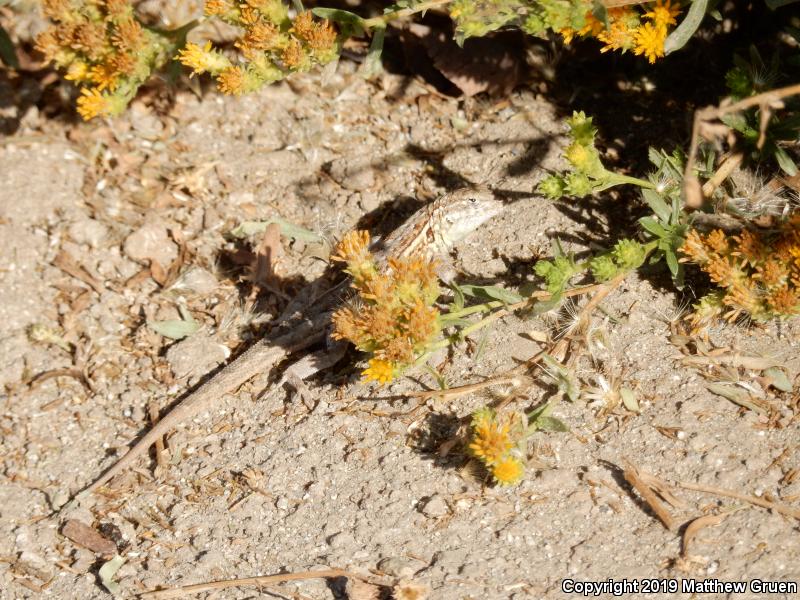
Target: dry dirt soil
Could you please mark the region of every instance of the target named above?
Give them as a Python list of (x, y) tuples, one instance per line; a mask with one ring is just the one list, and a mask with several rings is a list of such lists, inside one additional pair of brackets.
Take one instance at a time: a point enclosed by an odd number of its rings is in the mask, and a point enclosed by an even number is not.
[[(497, 386), (449, 400), (386, 399), (437, 385), (429, 372), (421, 369), (384, 388), (360, 383), (355, 354), (309, 384), (310, 394), (300, 400), (287, 390), (272, 388), (266, 373), (169, 435), (159, 462), (154, 454), (58, 519), (50, 514), (112, 464), (152, 419), (264, 330), (299, 286), (324, 272), (325, 245), (286, 239), (270, 289), (254, 290), (245, 277), (260, 236), (238, 241), (229, 235), (241, 223), (279, 217), (330, 239), (356, 225), (384, 232), (442, 192), (470, 181), (492, 184), (507, 203), (506, 211), (463, 242), (454, 254), (460, 280), (515, 287), (535, 279), (531, 268), (558, 237), (566, 249), (583, 254), (607, 242), (623, 209), (613, 195), (580, 203), (552, 203), (532, 193), (546, 171), (559, 168), (565, 132), (556, 109), (531, 91), (517, 91), (501, 101), (447, 99), (418, 82), (387, 74), (367, 82), (344, 60), (335, 73), (305, 75), (241, 99), (182, 91), (159, 113), (140, 100), (121, 118), (88, 124), (43, 118), (31, 107), (0, 147), (0, 480), (0, 598), (99, 598), (108, 596), (96, 573), (104, 558), (61, 535), (65, 517), (81, 521), (115, 543), (125, 562), (116, 574), (122, 596), (169, 586), (331, 567), (390, 580), (405, 578), (431, 587), (430, 599), (560, 598), (561, 579), (675, 578), (800, 581), (799, 521), (740, 499), (674, 487), (665, 508), (676, 522), (669, 531), (622, 476), (627, 461), (663, 480), (713, 487), (797, 507), (800, 496), (798, 396), (768, 388), (759, 371), (681, 362), (676, 316), (691, 296), (676, 293), (660, 268), (629, 276), (592, 317), (605, 342), (596, 359), (577, 348), (570, 356), (571, 368), (586, 388), (597, 387), (601, 370), (637, 393), (639, 413), (589, 400), (561, 401), (540, 374), (515, 389), (508, 408), (527, 411), (551, 397), (555, 415), (570, 427), (569, 433), (535, 433), (529, 441), (527, 477), (516, 487), (493, 487), (464, 454), (463, 435), (472, 410), (508, 398), (509, 389)], [(513, 315), (436, 362), (451, 387), (483, 380), (535, 355), (559, 327), (546, 318)], [(721, 324), (709, 330), (706, 345), (736, 356), (775, 358), (794, 380), (800, 368), (797, 324), (770, 323), (759, 326)], [(343, 580), (337, 579), (222, 590), (205, 597), (343, 598)], [(764, 410), (747, 410), (707, 390), (707, 376), (725, 370), (739, 378)], [(150, 323), (181, 318), (181, 310), (201, 327), (178, 343), (158, 334)], [(726, 518), (705, 520), (682, 548), (683, 527), (693, 519), (718, 513)]]

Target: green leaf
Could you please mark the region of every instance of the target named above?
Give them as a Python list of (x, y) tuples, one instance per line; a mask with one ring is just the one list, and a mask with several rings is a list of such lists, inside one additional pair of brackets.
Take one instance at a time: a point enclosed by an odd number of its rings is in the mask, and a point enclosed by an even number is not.
[(592, 14), (596, 19), (602, 23), (607, 30), (609, 27), (608, 14), (608, 10), (604, 3), (598, 0), (593, 0)]
[(678, 275), (679, 267), (679, 262), (676, 255), (672, 248), (665, 250), (665, 260), (670, 271), (673, 277)]
[(318, 17), (331, 20), (343, 26), (345, 30), (341, 33), (347, 37), (351, 34), (359, 38), (367, 28), (362, 17), (349, 11), (333, 8), (316, 7), (312, 9), (312, 14)]
[(654, 235), (658, 238), (662, 239), (668, 237), (669, 232), (654, 219), (651, 217), (644, 217), (639, 220), (640, 225), (646, 230)]
[(792, 384), (784, 370), (778, 367), (770, 367), (764, 371), (764, 375), (771, 380), (771, 385), (777, 389), (784, 392), (791, 392), (793, 388)]
[(662, 222), (668, 222), (671, 214), (670, 208), (660, 195), (655, 190), (647, 189), (643, 189), (642, 194), (643, 198), (650, 208)]
[(708, 0), (693, 0), (686, 16), (677, 28), (669, 35), (664, 44), (664, 51), (666, 55), (680, 49), (688, 42), (699, 27), (705, 15), (708, 5)]
[(570, 431), (569, 427), (562, 421), (556, 417), (546, 416), (540, 416), (535, 422), (537, 428), (544, 431), (557, 432), (566, 432)]
[(517, 293), (497, 286), (462, 285), (461, 289), (463, 293), (469, 296), (483, 298), (487, 298), (493, 300), (498, 300), (505, 303), (510, 304), (521, 302), (524, 298)]
[(369, 50), (362, 67), (361, 72), (363, 77), (368, 78), (379, 74), (383, 69), (381, 58), (386, 30), (385, 27), (375, 27)]
[(529, 424), (535, 424), (537, 420), (545, 416), (547, 416), (552, 409), (552, 407), (548, 401), (533, 410), (527, 414)]
[(793, 160), (783, 148), (776, 146), (775, 148), (774, 155), (781, 169), (790, 176), (796, 175), (798, 171), (797, 167)]
[(323, 241), (323, 237), (311, 231), (298, 226), (280, 217), (273, 217), (263, 221), (246, 221), (241, 224), (230, 232), (231, 236), (240, 239), (263, 233), (270, 224), (274, 223), (279, 225), (283, 236), (306, 242), (319, 242)]
[(475, 362), (479, 362), (484, 353), (486, 349), (487, 343), (489, 339), (491, 330), (487, 328), (482, 331), (481, 337), (477, 345), (477, 349), (472, 360)]
[(193, 320), (183, 320), (173, 319), (175, 320), (153, 321), (148, 321), (148, 326), (158, 334), (173, 340), (180, 340), (194, 333), (200, 328), (200, 324)]
[(126, 559), (118, 555), (116, 555), (101, 566), (98, 572), (102, 585), (113, 595), (117, 595), (120, 591), (120, 587), (118, 583), (113, 581), (114, 576), (123, 564), (125, 563)]
[(0, 58), (5, 65), (14, 69), (19, 69), (20, 67), (13, 42), (8, 34), (2, 26), (0, 26)]
[(449, 388), (446, 380), (443, 375), (434, 369), (429, 365), (425, 365), (427, 370), (434, 378), (440, 390), (445, 390)]
[(537, 302), (533, 307), (531, 311), (532, 315), (539, 315), (555, 309), (561, 304), (563, 299), (561, 290), (559, 293), (552, 295), (550, 299)]
[(464, 308), (465, 304), (465, 296), (463, 292), (458, 284), (452, 283), (450, 287), (453, 292), (454, 296), (453, 302), (450, 307), (450, 312), (457, 312)]

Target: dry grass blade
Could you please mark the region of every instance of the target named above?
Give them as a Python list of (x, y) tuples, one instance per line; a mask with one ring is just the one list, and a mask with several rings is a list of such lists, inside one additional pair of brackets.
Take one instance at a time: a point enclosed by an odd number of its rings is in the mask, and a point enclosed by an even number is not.
[(70, 256), (66, 251), (62, 250), (53, 261), (53, 265), (65, 273), (87, 284), (99, 294), (102, 294), (105, 290), (103, 284), (91, 275)]
[[(781, 100), (790, 96), (800, 94), (800, 83), (789, 86), (757, 94), (729, 104), (724, 103), (719, 106), (711, 106), (695, 111), (690, 147), (684, 173), (684, 189), (686, 197), (686, 207), (691, 208), (698, 208), (702, 204), (703, 194), (694, 172), (700, 138), (705, 137), (717, 138), (725, 135), (730, 131), (728, 127), (717, 122), (722, 117), (731, 113), (743, 111), (758, 105), (762, 110), (762, 114), (770, 111), (774, 108), (782, 105)], [(759, 143), (763, 144), (766, 125), (762, 117), (759, 139)]]
[(714, 515), (708, 515), (697, 518), (691, 521), (685, 529), (682, 542), (681, 556), (685, 559), (690, 559), (689, 550), (690, 543), (702, 529), (718, 525), (724, 521), (733, 511)]
[[(165, 447), (164, 442), (164, 438), (160, 437), (155, 443), (156, 451), (156, 461), (159, 468), (166, 468), (166, 462), (164, 456)], [(148, 415), (151, 422), (151, 427), (154, 427), (160, 419), (159, 411), (155, 401), (148, 402)]]
[(177, 598), (199, 593), (244, 586), (260, 586), (293, 581), (320, 578), (336, 578), (340, 577), (362, 579), (363, 578), (351, 572), (340, 569), (327, 569), (329, 570), (311, 571), (235, 579), (231, 580), (217, 581), (146, 592), (141, 594), (140, 598), (155, 598), (159, 599), (170, 598)]
[(626, 460), (626, 467), (623, 472), (625, 480), (638, 492), (666, 528), (671, 531), (676, 531), (679, 524), (670, 514), (657, 495), (646, 481), (640, 474), (639, 470), (631, 463)]
[(773, 510), (781, 514), (800, 520), (800, 509), (797, 509), (761, 498), (755, 496), (751, 496), (734, 491), (710, 486), (680, 482), (677, 482), (673, 485), (686, 489), (731, 498), (742, 501), (771, 510)]
[(765, 370), (777, 366), (784, 366), (781, 362), (774, 359), (734, 354), (721, 354), (713, 356), (678, 356), (676, 358), (681, 360), (684, 364), (691, 365), (711, 365), (726, 364), (735, 368), (742, 368), (756, 370)]

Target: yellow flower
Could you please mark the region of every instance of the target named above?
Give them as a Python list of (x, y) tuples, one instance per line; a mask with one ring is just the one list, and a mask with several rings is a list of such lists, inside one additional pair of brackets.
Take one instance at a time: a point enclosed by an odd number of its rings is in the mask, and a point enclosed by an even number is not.
[(217, 77), (218, 88), (225, 94), (230, 95), (240, 95), (246, 91), (245, 87), (246, 81), (245, 72), (240, 66), (230, 66), (222, 71)]
[(111, 106), (108, 98), (101, 93), (97, 88), (85, 88), (81, 90), (81, 95), (77, 101), (77, 111), (83, 119), (87, 121), (96, 116), (105, 116), (110, 114)]
[(473, 425), (473, 442), (468, 446), (473, 455), (489, 466), (502, 462), (504, 456), (513, 448), (514, 443), (509, 434), (510, 423), (505, 423), (501, 426), (495, 419), (483, 419)]
[(596, 37), (599, 33), (603, 31), (605, 27), (602, 21), (593, 16), (590, 11), (585, 15), (586, 23), (577, 33), (580, 37)]
[(601, 54), (613, 50), (628, 50), (634, 45), (634, 36), (632, 31), (622, 22), (613, 22), (609, 29), (597, 34), (596, 38), (605, 44), (601, 48)]
[(226, 0), (205, 0), (204, 7), (204, 14), (207, 16), (223, 16), (235, 9), (234, 8), (233, 4)]
[(85, 81), (91, 79), (88, 68), (86, 63), (78, 60), (70, 64), (65, 75), (65, 79), (78, 82)]
[(203, 47), (193, 43), (187, 43), (184, 49), (180, 50), (177, 58), (183, 65), (192, 69), (194, 74), (200, 74), (205, 72), (218, 73), (229, 67), (230, 63), (228, 59), (213, 50), (211, 42), (207, 41)]
[(568, 27), (562, 29), (558, 32), (564, 39), (564, 44), (569, 45), (574, 38), (574, 37), (577, 32), (573, 29)]
[(651, 64), (655, 63), (656, 59), (664, 56), (664, 43), (667, 32), (666, 28), (656, 26), (651, 23), (646, 23), (638, 28), (635, 35), (635, 42), (634, 53), (637, 55), (645, 55)]
[(357, 263), (363, 262), (369, 253), (370, 236), (368, 231), (362, 230), (355, 230), (346, 234), (336, 246), (334, 254), (331, 256), (331, 260), (338, 262)]
[(512, 456), (508, 456), (492, 466), (490, 470), (493, 477), (499, 485), (514, 485), (520, 481), (524, 473), (524, 466), (522, 462), (519, 458)]
[(662, 3), (662, 0), (657, 0), (655, 6), (653, 6), (649, 12), (644, 13), (644, 16), (652, 20), (656, 27), (666, 29), (668, 25), (676, 25), (676, 16), (680, 14), (681, 10), (679, 5), (671, 5), (671, 0), (667, 0)]
[(113, 67), (103, 64), (98, 64), (91, 68), (90, 78), (96, 86), (97, 90), (102, 91), (107, 89), (113, 92), (116, 88), (118, 84), (117, 74), (114, 72)]
[(373, 380), (383, 384), (391, 382), (394, 378), (394, 371), (393, 366), (390, 362), (380, 359), (373, 358), (369, 362), (369, 367), (362, 372), (364, 379), (368, 381)]

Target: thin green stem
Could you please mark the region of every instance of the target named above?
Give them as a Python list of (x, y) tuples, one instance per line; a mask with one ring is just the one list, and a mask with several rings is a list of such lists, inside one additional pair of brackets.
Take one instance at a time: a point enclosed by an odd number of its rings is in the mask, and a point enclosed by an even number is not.
[(426, 11), (430, 9), (450, 3), (453, 0), (429, 0), (428, 2), (424, 2), (411, 7), (395, 11), (368, 19), (363, 20), (361, 24), (365, 29), (369, 29), (377, 27), (385, 27), (387, 23), (393, 20), (402, 18)]
[(458, 311), (449, 312), (441, 317), (443, 325), (452, 320), (456, 320), (462, 317), (500, 307), (507, 305), (501, 301), (490, 301), (485, 303), (466, 307)]
[(642, 179), (617, 173), (612, 171), (606, 171), (607, 175), (606, 183), (594, 191), (602, 191), (618, 185), (629, 184), (635, 185), (647, 189), (655, 189), (656, 186), (652, 182)]

